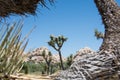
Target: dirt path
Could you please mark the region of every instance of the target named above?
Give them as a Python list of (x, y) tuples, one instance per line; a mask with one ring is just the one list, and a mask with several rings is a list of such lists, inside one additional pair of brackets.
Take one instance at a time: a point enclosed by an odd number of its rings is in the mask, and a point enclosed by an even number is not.
[(12, 76), (12, 77), (17, 79), (20, 80), (54, 80), (50, 78), (52, 77), (46, 76), (34, 75), (21, 75), (19, 76)]

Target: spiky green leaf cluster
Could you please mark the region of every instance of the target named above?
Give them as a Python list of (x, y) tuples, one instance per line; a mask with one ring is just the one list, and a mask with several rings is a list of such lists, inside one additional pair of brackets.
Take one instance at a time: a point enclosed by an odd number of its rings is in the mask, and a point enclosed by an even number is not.
[(21, 20), (20, 22), (12, 24), (13, 25), (6, 25), (6, 24), (0, 27), (0, 76), (8, 75), (9, 76), (11, 74), (13, 74), (20, 71), (20, 70), (23, 65), (24, 60), (25, 56), (24, 57), (23, 52), (28, 42), (28, 39), (26, 42), (26, 36), (22, 41), (21, 38), (21, 32), (23, 25)]
[(45, 59), (46, 63), (51, 63), (52, 59), (52, 53), (49, 51), (47, 54), (45, 50), (43, 50), (42, 53), (43, 58)]
[(50, 35), (50, 41), (47, 43), (55, 49), (58, 50), (60, 50), (64, 42), (67, 41), (67, 37), (66, 39), (65, 37), (61, 35), (61, 36), (56, 37), (52, 35)]
[(96, 29), (95, 30), (95, 37), (98, 39), (103, 39), (104, 37), (104, 33), (100, 32)]

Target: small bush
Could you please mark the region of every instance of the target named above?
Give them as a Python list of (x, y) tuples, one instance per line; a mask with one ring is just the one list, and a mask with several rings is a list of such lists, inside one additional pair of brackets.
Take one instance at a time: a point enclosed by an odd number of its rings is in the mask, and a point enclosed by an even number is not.
[(25, 62), (23, 67), (21, 71), (22, 72), (24, 72), (26, 74), (30, 73), (28, 74), (39, 72), (41, 75), (44, 70), (45, 72), (45, 63), (40, 63), (36, 64), (32, 62)]

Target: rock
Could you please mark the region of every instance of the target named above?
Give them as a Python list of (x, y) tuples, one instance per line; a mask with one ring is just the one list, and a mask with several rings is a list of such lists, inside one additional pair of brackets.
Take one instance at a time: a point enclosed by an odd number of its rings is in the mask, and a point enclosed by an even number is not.
[[(26, 61), (32, 61), (36, 63), (38, 63), (45, 62), (44, 57), (43, 59), (42, 53), (45, 49), (46, 53), (47, 54), (48, 54), (50, 50), (45, 47), (41, 47), (39, 48), (38, 48), (28, 53), (28, 59), (27, 57)], [(59, 54), (52, 54), (52, 63), (56, 63), (60, 62)], [(62, 57), (63, 61), (66, 61), (66, 58)]]
[(76, 55), (75, 55), (73, 60), (74, 62), (79, 60), (80, 59), (84, 59), (88, 57), (86, 56), (92, 56), (95, 52), (91, 49), (88, 47), (84, 47), (86, 48), (83, 48), (76, 52)]
[[(53, 54), (52, 57), (52, 62), (55, 63), (59, 63), (60, 61), (60, 59), (59, 54)], [(62, 58), (62, 59), (64, 63), (67, 59), (63, 57)]]
[(39, 48), (38, 48), (28, 53), (28, 61), (32, 61), (36, 63), (46, 62), (45, 61), (43, 57), (42, 58), (42, 53), (45, 49), (47, 55), (49, 51), (46, 47), (41, 47)]
[[(110, 51), (112, 52), (103, 51), (96, 53), (98, 52), (94, 52), (92, 55), (91, 52), (88, 51), (88, 56), (87, 53), (84, 53), (86, 55), (81, 56), (81, 58), (78, 58), (80, 59), (74, 61), (74, 62), (70, 67), (70, 68), (64, 71), (61, 71), (55, 79), (56, 80), (120, 80), (119, 78), (118, 71), (120, 71), (119, 68), (120, 70), (119, 65), (120, 67), (119, 62), (119, 58), (114, 54), (117, 52), (114, 52)], [(118, 52), (117, 55), (119, 55)], [(84, 52), (84, 50), (82, 51)]]

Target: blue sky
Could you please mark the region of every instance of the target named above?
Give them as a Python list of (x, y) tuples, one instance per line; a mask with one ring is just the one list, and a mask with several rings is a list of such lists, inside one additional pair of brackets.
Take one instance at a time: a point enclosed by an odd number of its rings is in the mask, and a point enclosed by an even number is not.
[[(94, 36), (94, 29), (96, 29), (96, 28), (100, 31), (104, 32), (104, 27), (102, 23), (101, 18), (98, 12), (93, 0), (56, 0), (55, 4), (53, 6), (49, 6), (50, 10), (49, 10), (45, 8), (39, 8), (36, 16), (32, 16), (24, 17), (24, 22), (23, 35), (28, 32), (34, 26), (36, 26), (36, 28), (29, 37), (29, 43), (26, 49), (26, 51), (32, 50), (36, 48), (38, 48), (44, 46), (48, 47), (48, 49), (50, 49), (52, 53), (57, 53), (54, 49), (49, 46), (48, 46), (47, 42), (51, 39), (49, 39), (50, 34), (52, 34), (56, 36), (61, 35), (63, 35), (69, 39), (64, 43), (64, 44), (62, 48), (62, 53), (65, 57), (71, 54), (75, 54), (80, 48), (89, 47), (94, 50), (97, 51), (99, 48), (102, 42), (102, 40), (97, 40)], [(14, 21), (21, 18), (20, 16), (14, 16), (13, 18), (12, 16), (12, 21)], [(119, 4), (120, 2), (119, 0), (118, 0), (117, 0)]]

